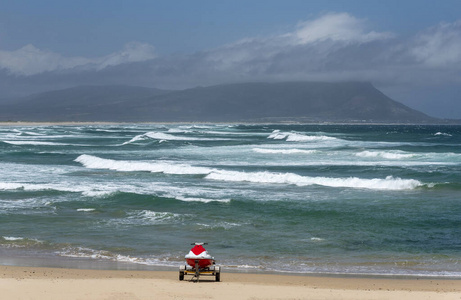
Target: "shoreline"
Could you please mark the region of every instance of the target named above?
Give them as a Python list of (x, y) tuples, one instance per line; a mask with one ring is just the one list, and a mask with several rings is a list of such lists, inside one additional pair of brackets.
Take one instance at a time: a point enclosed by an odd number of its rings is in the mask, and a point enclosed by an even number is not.
[[(121, 261), (101, 258), (95, 259), (87, 257), (75, 257), (61, 256), (51, 253), (30, 253), (21, 249), (17, 249), (0, 248), (0, 267), (39, 268), (50, 268), (74, 270), (114, 271), (153, 272), (163, 271), (172, 272), (176, 272), (179, 266), (185, 263), (180, 261), (172, 264), (152, 264), (138, 263), (130, 261)], [(419, 273), (414, 273), (410, 272), (406, 273), (401, 272), (395, 273), (365, 272), (361, 273), (349, 272), (295, 271), (267, 269), (241, 268), (234, 266), (230, 266), (219, 264), (227, 273), (238, 274), (267, 275), (304, 277), (335, 278), (377, 279), (414, 280), (418, 279), (431, 280), (457, 280), (461, 282), (461, 277), (460, 273), (452, 274), (430, 273), (425, 272)]]
[(0, 266), (0, 283), (3, 287), (2, 294), (8, 299), (159, 299), (204, 299), (235, 299), (237, 294), (239, 299), (394, 299), (461, 299), (461, 280), (437, 279), (403, 279), (332, 277), (305, 276), (295, 275), (231, 273), (223, 271), (221, 282), (214, 282), (214, 278), (210, 279), (206, 277), (198, 283), (191, 282), (187, 276), (185, 281), (178, 281), (178, 272), (172, 271), (152, 271), (98, 270), (32, 267)]

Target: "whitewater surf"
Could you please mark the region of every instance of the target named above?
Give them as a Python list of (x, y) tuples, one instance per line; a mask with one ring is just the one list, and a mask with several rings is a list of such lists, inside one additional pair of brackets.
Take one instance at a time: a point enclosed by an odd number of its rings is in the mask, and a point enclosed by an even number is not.
[[(461, 189), (461, 126), (387, 126), (313, 125), (162, 124), (96, 125), (0, 126), (0, 264), (47, 265), (145, 269), (164, 267), (176, 268), (184, 259), (184, 245), (203, 240), (212, 242), (214, 254), (226, 270), (249, 270), (257, 272), (295, 272), (302, 273), (404, 275), (460, 277), (461, 211), (459, 196)], [(238, 252), (228, 245), (239, 245)]]

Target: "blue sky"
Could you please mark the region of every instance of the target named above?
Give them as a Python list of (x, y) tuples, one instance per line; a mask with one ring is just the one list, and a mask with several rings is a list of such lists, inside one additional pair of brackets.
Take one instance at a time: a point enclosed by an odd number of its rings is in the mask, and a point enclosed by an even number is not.
[(360, 19), (365, 19), (374, 30), (395, 32), (403, 35), (407, 35), (442, 22), (454, 22), (461, 16), (461, 2), (457, 0), (428, 1), (424, 0), (376, 1), (372, 0), (338, 1), (319, 0), (277, 1), (272, 0), (246, 1), (189, 1), (118, 1), (90, 1), (86, 0), (74, 1), (57, 0), (29, 1), (15, 0), (0, 4), (1, 33), (0, 48), (4, 50), (14, 50), (28, 44), (32, 44), (41, 49), (47, 49), (71, 56), (80, 55), (97, 56), (109, 53), (132, 41), (146, 42), (155, 46), (161, 54), (176, 53), (188, 53), (212, 48), (247, 37), (264, 36), (288, 30), (301, 21), (330, 12), (346, 12)]
[(461, 107), (457, 96), (461, 90), (461, 48), (461, 0), (357, 1), (272, 1), (117, 1), (25, 1), (0, 1), (0, 80), (0, 98), (83, 84), (127, 84), (168, 88), (182, 88), (231, 82), (301, 80), (333, 81), (350, 80), (370, 81), (391, 97), (412, 107), (440, 117), (461, 118)]

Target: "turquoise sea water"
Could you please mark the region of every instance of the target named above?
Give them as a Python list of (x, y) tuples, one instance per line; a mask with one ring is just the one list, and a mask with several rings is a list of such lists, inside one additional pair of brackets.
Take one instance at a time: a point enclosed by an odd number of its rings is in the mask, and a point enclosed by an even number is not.
[(234, 270), (340, 274), (423, 275), (461, 277), (461, 126), (275, 125), (169, 125), (28, 126), (0, 126), (0, 263), (22, 265), (78, 262), (82, 264), (130, 268), (151, 268), (180, 265), (192, 242), (204, 241), (209, 243), (207, 249), (224, 268)]

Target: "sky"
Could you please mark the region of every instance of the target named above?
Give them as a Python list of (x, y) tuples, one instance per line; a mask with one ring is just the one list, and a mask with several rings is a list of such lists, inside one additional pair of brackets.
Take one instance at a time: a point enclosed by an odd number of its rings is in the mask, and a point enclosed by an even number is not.
[(175, 89), (239, 82), (308, 81), (368, 81), (393, 99), (435, 117), (461, 118), (461, 0), (393, 0), (381, 1), (369, 0), (277, 1), (273, 0), (167, 1), (75, 0), (2, 0), (0, 4), (0, 100), (33, 93), (82, 85), (120, 84)]

